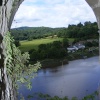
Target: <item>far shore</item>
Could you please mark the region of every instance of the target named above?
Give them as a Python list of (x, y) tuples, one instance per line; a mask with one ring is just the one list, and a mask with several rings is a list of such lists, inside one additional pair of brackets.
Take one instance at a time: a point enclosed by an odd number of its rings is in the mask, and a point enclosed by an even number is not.
[(69, 63), (69, 61), (72, 61), (81, 59), (85, 59), (97, 56), (99, 56), (98, 52), (97, 52), (94, 54), (91, 53), (86, 56), (86, 55), (82, 57), (83, 56), (78, 56), (73, 58), (65, 59), (47, 59), (40, 61), (42, 66), (42, 68), (52, 68), (64, 65)]

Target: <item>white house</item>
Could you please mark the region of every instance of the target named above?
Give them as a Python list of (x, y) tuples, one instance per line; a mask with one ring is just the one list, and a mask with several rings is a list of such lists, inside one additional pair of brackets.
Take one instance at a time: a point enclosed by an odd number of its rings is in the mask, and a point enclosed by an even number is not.
[(85, 45), (81, 44), (76, 44), (67, 48), (68, 52), (74, 52), (80, 49), (84, 49), (85, 47)]
[(68, 52), (76, 52), (74, 51), (78, 50), (78, 48), (74, 46), (71, 46), (67, 48)]
[(73, 45), (75, 46), (79, 49), (84, 49), (85, 47), (85, 45), (78, 43), (80, 44)]

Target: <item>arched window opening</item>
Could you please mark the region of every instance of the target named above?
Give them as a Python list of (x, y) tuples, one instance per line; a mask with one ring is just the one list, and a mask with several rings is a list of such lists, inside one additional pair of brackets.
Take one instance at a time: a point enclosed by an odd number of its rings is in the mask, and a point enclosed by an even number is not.
[[(98, 100), (98, 91), (94, 92), (97, 88), (97, 83), (100, 89), (100, 78), (99, 80), (100, 72), (100, 67), (98, 61), (98, 56), (95, 55), (98, 53), (97, 40), (93, 40), (97, 33), (98, 28), (97, 27), (97, 23), (93, 21), (95, 20), (93, 13), (88, 9), (86, 5), (84, 5), (85, 0), (79, 0), (75, 1), (71, 0), (52, 0), (54, 1), (48, 0), (26, 0), (24, 1), (28, 1), (26, 6), (22, 4), (22, 11), (14, 20), (15, 25), (11, 25), (14, 29), (14, 35), (16, 31), (17, 32), (16, 36), (20, 36), (20, 43), (25, 44), (21, 47), (17, 41), (17, 45), (14, 44), (14, 40), (11, 36), (10, 32), (7, 32), (9, 28), (9, 20), (11, 22), (16, 11), (19, 6), (18, 5), (22, 2), (19, 2), (24, 0), (0, 0), (0, 10), (1, 14), (0, 19), (1, 24), (0, 25), (0, 32), (4, 38), (1, 42), (1, 47), (0, 58), (2, 62), (0, 70), (0, 93), (1, 99), (6, 99), (16, 100), (16, 93), (13, 92), (17, 89), (17, 84), (13, 84), (18, 80), (18, 83), (28, 82), (27, 87), (31, 89), (31, 84), (29, 81), (33, 76), (33, 72), (37, 70), (40, 64), (38, 61), (32, 68), (32, 64), (36, 63), (36, 60), (42, 61), (42, 64), (46, 65), (50, 65), (45, 68), (43, 68), (38, 71), (36, 78), (31, 80), (33, 89), (29, 91), (23, 86), (17, 90), (21, 93), (21, 99), (25, 99), (26, 100), (32, 97), (36, 100), (40, 100), (41, 97), (47, 97), (43, 99), (50, 99), (50, 95), (55, 97), (51, 99), (59, 99), (60, 97), (64, 99), (68, 99), (67, 96), (71, 99), (77, 99), (76, 96), (80, 100), (82, 99), (82, 97), (87, 99), (89, 97), (94, 100), (94, 94), (96, 96), (95, 100)], [(73, 45), (77, 40), (77, 36), (81, 38), (78, 38), (87, 41), (86, 49), (81, 45), (78, 46), (83, 48), (78, 51), (68, 52), (68, 48), (65, 47), (69, 45), (68, 41), (72, 42), (74, 39)], [(98, 22), (99, 30), (100, 28), (99, 24), (100, 18), (99, 9), (100, 7), (99, 2), (100, 0), (87, 0), (92, 8), (96, 16)], [(51, 40), (56, 39), (59, 41), (52, 41), (52, 43), (46, 44), (46, 42), (36, 47), (37, 41), (35, 41), (35, 49), (33, 49), (32, 41), (36, 39), (43, 40), (39, 42), (42, 43), (42, 41), (50, 39)], [(32, 32), (33, 27), (39, 27), (43, 30), (49, 27), (47, 31), (50, 36), (46, 34), (42, 35), (45, 37), (39, 37), (43, 31), (38, 29)], [(89, 38), (93, 32), (97, 32), (95, 33), (92, 40), (93, 44), (89, 39), (88, 42), (84, 36), (84, 32)], [(59, 31), (60, 27), (65, 27), (63, 31), (63, 29), (59, 32), (59, 38), (55, 29), (55, 28)], [(28, 51), (29, 47), (31, 49), (29, 52), (31, 55), (32, 60), (29, 60), (29, 54), (24, 50)], [(26, 34), (23, 34), (23, 31), (29, 28), (31, 27)], [(65, 35), (67, 32), (72, 38), (67, 37), (66, 41)], [(39, 34), (38, 37), (33, 38), (32, 33), (36, 36), (38, 31)], [(37, 7), (35, 6), (36, 9), (32, 9), (33, 7), (32, 3), (39, 6)], [(87, 56), (90, 57), (92, 56), (96, 56), (92, 58), (87, 59)], [(42, 12), (43, 9), (46, 13), (45, 16)], [(63, 37), (60, 37), (63, 32), (65, 32), (64, 35)], [(54, 34), (50, 34), (53, 32), (48, 30), (54, 30)], [(78, 49), (76, 44), (74, 49), (78, 50)], [(63, 65), (67, 62), (69, 61), (69, 64)], [(53, 64), (58, 64), (55, 68)], [(27, 10), (27, 6), (29, 6), (29, 11)], [(50, 8), (54, 7), (54, 11)], [(47, 21), (47, 18), (52, 19)], [(84, 23), (84, 20), (89, 22)], [(67, 25), (70, 30), (67, 30)], [(41, 94), (46, 92), (46, 95)], [(84, 97), (84, 96), (89, 94), (89, 96)], [(64, 1), (65, 5), (62, 5)], [(35, 22), (41, 22), (38, 24)], [(60, 60), (59, 57), (63, 57)], [(12, 5), (9, 7), (10, 3)], [(79, 9), (76, 7), (81, 7)], [(30, 13), (30, 11), (33, 12), (34, 13)], [(52, 15), (52, 11), (53, 13), (55, 15)], [(80, 19), (82, 21), (80, 24)], [(94, 22), (92, 24), (90, 21)], [(91, 28), (91, 23), (93, 26)], [(27, 49), (22, 49), (25, 47)], [(30, 78), (27, 76), (29, 74)], [(46, 7), (46, 10), (43, 8)], [(68, 17), (67, 19), (67, 15), (69, 15)], [(29, 38), (29, 40), (25, 38)], [(19, 38), (15, 39), (19, 40)], [(92, 49), (92, 45), (94, 46)], [(21, 48), (23, 51), (21, 52)], [(48, 58), (52, 56), (52, 58)], [(70, 61), (71, 60), (75, 60), (74, 61)], [(61, 64), (59, 67), (59, 63)], [(21, 32), (17, 31), (20, 30)], [(40, 59), (36, 58), (39, 57)], [(48, 59), (41, 59), (46, 58)], [(81, 59), (77, 60), (74, 59)], [(56, 59), (53, 58), (56, 57)], [(16, 89), (13, 88), (16, 87)], [(83, 42), (85, 41), (80, 41)], [(35, 74), (36, 77), (36, 73)]]
[[(43, 76), (40, 81), (38, 78), (34, 81), (33, 79), (33, 88), (34, 92), (39, 91), (52, 95), (64, 96), (68, 96), (70, 97), (74, 96), (81, 97), (84, 95), (88, 94), (88, 91), (92, 91), (92, 89), (89, 90), (89, 85), (86, 86), (87, 80), (85, 76), (86, 75), (80, 74), (81, 72), (85, 73), (85, 69), (89, 66), (92, 66), (91, 63), (93, 60), (90, 59), (89, 63), (85, 62), (87, 60), (83, 60), (87, 58), (87, 56), (90, 57), (91, 55), (95, 55), (98, 51), (98, 47), (96, 52), (94, 52), (94, 50), (98, 44), (98, 39), (93, 39), (89, 40), (87, 39), (86, 35), (89, 38), (94, 37), (92, 38), (96, 38), (99, 36), (97, 35), (90, 35), (94, 32), (97, 34), (98, 29), (97, 28), (96, 18), (95, 17), (92, 10), (84, 0), (77, 1), (69, 0), (55, 0), (51, 2), (51, 0), (38, 0), (27, 2), (27, 0), (25, 1), (19, 9), (15, 17), (11, 28), (15, 28), (13, 34), (16, 35), (15, 38), (16, 40), (20, 41), (21, 45), (19, 45), (20, 50), (22, 50), (22, 52), (27, 51), (29, 52), (31, 60), (29, 61), (32, 63), (38, 60), (41, 61), (45, 61), (41, 63), (47, 67), (48, 68), (41, 70), (38, 74), (38, 75)], [(68, 59), (72, 60), (77, 59), (79, 59), (82, 58), (82, 60), (78, 62), (68, 66), (69, 65), (63, 66), (63, 65), (68, 63), (67, 61)], [(54, 39), (58, 41), (52, 42), (48, 43), (44, 42), (48, 40), (48, 39), (52, 40)], [(30, 93), (31, 92), (20, 90), (22, 91), (24, 95)], [(73, 77), (67, 78), (67, 75), (70, 76), (70, 75)], [(63, 37), (63, 43), (60, 39), (59, 41), (59, 36), (61, 40)], [(38, 39), (40, 44), (37, 46)], [(44, 35), (43, 32), (46, 30), (47, 31)], [(61, 66), (57, 68), (59, 64), (59, 62)], [(82, 68), (83, 69), (77, 68), (77, 67), (77, 66)], [(61, 33), (65, 34), (62, 36), (59, 34), (63, 34)], [(60, 72), (62, 69), (64, 73)], [(24, 35), (24, 33), (26, 29), (26, 33)], [(54, 67), (56, 65), (56, 61), (58, 65)], [(83, 95), (79, 94), (83, 92)], [(68, 39), (70, 40), (66, 40), (65, 37)], [(52, 30), (54, 32), (52, 35)], [(68, 35), (64, 35), (67, 33), (68, 33)], [(54, 76), (56, 78), (53, 78), (53, 74)], [(76, 93), (77, 89), (79, 91)], [(88, 40), (86, 44), (85, 42)], [(87, 46), (85, 49), (85, 45)], [(71, 70), (69, 66), (72, 68)], [(58, 31), (54, 31), (55, 30), (58, 30)], [(61, 27), (61, 31), (59, 31), (60, 30)], [(94, 47), (91, 46), (94, 45)], [(49, 66), (50, 69), (48, 69)], [(47, 77), (50, 76), (50, 78)], [(70, 41), (69, 43), (67, 42)], [(53, 47), (52, 45), (53, 42)], [(66, 47), (69, 46), (68, 48)], [(52, 65), (55, 64), (54, 66)], [(90, 74), (85, 74), (88, 75)], [(83, 77), (78, 77), (81, 76)], [(94, 80), (89, 80), (92, 81)], [(73, 87), (74, 89), (71, 88)], [(53, 91), (56, 90), (55, 92)]]

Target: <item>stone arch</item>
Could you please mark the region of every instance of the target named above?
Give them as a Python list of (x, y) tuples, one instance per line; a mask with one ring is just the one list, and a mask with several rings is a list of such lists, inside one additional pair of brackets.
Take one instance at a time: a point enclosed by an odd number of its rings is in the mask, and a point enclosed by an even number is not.
[(98, 25), (99, 30), (100, 28), (100, 0), (86, 0), (89, 5), (92, 9), (96, 17)]
[[(2, 41), (4, 36), (10, 28), (15, 14), (17, 11), (20, 5), (24, 0), (1, 0), (0, 3), (0, 100), (16, 100), (16, 95), (15, 97), (14, 91), (13, 89), (11, 79), (10, 81), (9, 77), (6, 72), (6, 66), (4, 64), (4, 58), (5, 46)], [(98, 24), (98, 28), (100, 29), (100, 0), (86, 0), (89, 5), (90, 5), (94, 12), (94, 13), (96, 16)]]

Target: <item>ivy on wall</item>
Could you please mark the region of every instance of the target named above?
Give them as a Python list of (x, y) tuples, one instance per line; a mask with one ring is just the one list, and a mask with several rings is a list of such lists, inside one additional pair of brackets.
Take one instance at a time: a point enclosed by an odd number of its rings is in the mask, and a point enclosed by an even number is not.
[(5, 44), (5, 59), (4, 63), (7, 69), (7, 73), (10, 77), (13, 83), (14, 87), (15, 87), (19, 86), (16, 84), (16, 82), (23, 83), (30, 89), (31, 87), (30, 79), (34, 77), (36, 74), (37, 70), (41, 68), (41, 66), (40, 62), (37, 62), (37, 63), (33, 65), (29, 64), (29, 60), (30, 58), (28, 52), (26, 52), (22, 54), (20, 50), (19, 51), (18, 47), (15, 46), (13, 37), (11, 35), (9, 31), (4, 37), (3, 43)]

